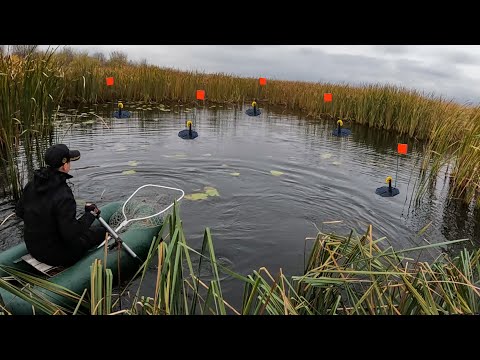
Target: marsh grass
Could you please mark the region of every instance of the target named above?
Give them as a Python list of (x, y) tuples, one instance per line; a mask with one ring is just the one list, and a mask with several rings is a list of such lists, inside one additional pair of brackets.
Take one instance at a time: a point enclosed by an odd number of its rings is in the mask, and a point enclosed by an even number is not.
[(12, 195), (17, 200), (22, 190), (24, 170), (21, 158), (26, 159), (26, 168), (31, 169), (37, 163), (42, 163), (45, 144), (52, 131), (52, 116), (61, 102), (63, 93), (64, 79), (62, 70), (57, 67), (53, 57), (53, 50), (42, 53), (35, 52), (33, 50), (23, 56), (11, 55), (0, 55), (0, 171), (5, 179), (2, 185), (4, 192)]
[[(48, 314), (119, 314), (142, 315), (223, 315), (227, 314), (260, 315), (426, 315), (453, 314), (477, 314), (480, 310), (480, 250), (470, 251), (465, 249), (452, 258), (442, 252), (432, 263), (414, 260), (419, 252), (435, 248), (440, 248), (465, 241), (460, 240), (428, 245), (397, 251), (387, 244), (385, 238), (373, 239), (371, 225), (362, 236), (352, 230), (348, 237), (318, 232), (316, 237), (306, 239), (311, 245), (304, 273), (297, 276), (286, 276), (281, 269), (275, 274), (263, 267), (246, 276), (234, 272), (219, 263), (216, 258), (210, 230), (206, 227), (201, 250), (190, 248), (186, 240), (176, 204), (174, 210), (166, 219), (158, 235), (152, 242), (147, 258), (134, 277), (125, 287), (123, 293), (127, 292), (135, 278), (141, 279), (128, 308), (118, 309), (119, 300), (113, 301), (113, 281), (110, 270), (103, 267), (99, 258), (91, 265), (91, 286), (80, 295), (46, 281), (10, 268), (2, 267), (11, 277), (0, 279), (0, 286), (17, 295)], [(223, 296), (220, 278), (221, 273), (231, 276), (245, 286), (241, 308), (235, 310)], [(78, 305), (60, 306), (52, 303), (40, 292), (34, 290), (34, 286), (45, 288), (76, 301)], [(148, 271), (156, 267), (155, 288), (153, 296), (142, 296), (142, 285)], [(211, 280), (202, 280), (201, 272), (202, 266), (209, 266)], [(199, 266), (193, 266), (192, 256), (200, 256)]]

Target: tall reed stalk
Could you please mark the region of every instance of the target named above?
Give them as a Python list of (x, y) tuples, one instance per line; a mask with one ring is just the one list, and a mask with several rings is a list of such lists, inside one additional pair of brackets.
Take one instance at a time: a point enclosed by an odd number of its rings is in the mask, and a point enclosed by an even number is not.
[(0, 55), (0, 170), (5, 181), (2, 185), (4, 190), (17, 199), (21, 192), (25, 173), (36, 165), (42, 163), (44, 150), (52, 130), (52, 116), (61, 102), (65, 83), (63, 73), (56, 65), (53, 55), (54, 51), (52, 50), (43, 53), (31, 52), (22, 57), (14, 55)]
[[(100, 260), (95, 260), (91, 267), (91, 286), (80, 295), (44, 280), (11, 268), (1, 267), (11, 278), (0, 278), (0, 286), (17, 295), (48, 314), (80, 314), (181, 315), (208, 314), (212, 315), (239, 314), (248, 315), (427, 315), (452, 314), (475, 314), (480, 312), (480, 249), (469, 251), (465, 249), (453, 258), (443, 253), (430, 262), (416, 260), (419, 252), (451, 245), (466, 240), (459, 240), (429, 245), (403, 250), (395, 250), (387, 244), (385, 238), (373, 239), (371, 225), (362, 236), (353, 231), (348, 237), (319, 232), (315, 238), (307, 238), (312, 244), (303, 274), (289, 277), (281, 269), (275, 274), (263, 267), (246, 276), (234, 272), (217, 262), (209, 228), (205, 229), (202, 248), (196, 251), (187, 243), (176, 204), (173, 213), (167, 217), (158, 235), (152, 242), (147, 258), (134, 277), (140, 279), (138, 287), (132, 298), (130, 308), (116, 311), (118, 301), (112, 301), (113, 280), (110, 269), (104, 269)], [(220, 274), (228, 274), (245, 287), (241, 309), (235, 309), (223, 296)], [(40, 286), (77, 302), (76, 306), (60, 306), (52, 303), (38, 292), (33, 291), (33, 285)], [(156, 266), (155, 286), (153, 294), (143, 295), (143, 283), (148, 270)], [(201, 278), (205, 270), (209, 270), (210, 279)], [(125, 288), (124, 293), (130, 290), (132, 280)], [(15, 286), (10, 279), (14, 279), (20, 284)], [(195, 266), (194, 257), (200, 259)]]

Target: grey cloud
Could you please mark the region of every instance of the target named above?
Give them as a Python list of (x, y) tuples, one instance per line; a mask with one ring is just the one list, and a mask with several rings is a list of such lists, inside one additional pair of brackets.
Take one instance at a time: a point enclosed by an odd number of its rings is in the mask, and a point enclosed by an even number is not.
[(467, 65), (478, 64), (478, 58), (475, 57), (468, 53), (464, 52), (456, 51), (452, 51), (454, 52), (445, 52), (438, 56), (440, 57), (438, 58), (453, 65), (458, 64)]
[(405, 54), (409, 52), (409, 47), (406, 45), (375, 45), (374, 47), (373, 45), (373, 50), (382, 53), (392, 54), (396, 55), (401, 54)]

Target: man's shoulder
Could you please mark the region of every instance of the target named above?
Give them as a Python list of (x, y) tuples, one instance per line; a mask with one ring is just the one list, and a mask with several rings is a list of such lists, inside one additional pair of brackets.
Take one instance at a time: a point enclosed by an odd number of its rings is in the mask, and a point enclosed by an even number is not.
[(63, 199), (70, 198), (74, 199), (74, 196), (72, 190), (68, 185), (67, 183), (63, 183), (54, 189), (52, 189), (52, 197), (59, 200)]

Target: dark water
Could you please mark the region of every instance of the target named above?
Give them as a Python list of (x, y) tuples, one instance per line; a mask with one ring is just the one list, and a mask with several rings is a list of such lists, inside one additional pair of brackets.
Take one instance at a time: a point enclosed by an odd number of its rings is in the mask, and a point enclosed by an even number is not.
[[(234, 271), (245, 274), (264, 266), (275, 275), (280, 269), (288, 275), (299, 274), (303, 271), (305, 238), (316, 235), (315, 225), (322, 230), (346, 234), (353, 228), (362, 233), (372, 224), (374, 237), (387, 236), (385, 244), (400, 249), (462, 238), (471, 238), (475, 247), (480, 243), (480, 215), (468, 207), (457, 203), (446, 204), (445, 199), (447, 186), (442, 176), (420, 204), (411, 203), (417, 171), (414, 164), (420, 157), (421, 144), (417, 144), (405, 137), (352, 124), (344, 124), (353, 131), (351, 137), (339, 138), (331, 135), (336, 123), (310, 119), (276, 109), (263, 108), (260, 117), (248, 117), (242, 109), (224, 108), (198, 109), (194, 125), (199, 137), (191, 141), (180, 139), (177, 134), (192, 115), (181, 107), (169, 112), (158, 110), (136, 111), (134, 107), (125, 109), (133, 111), (132, 119), (106, 119), (110, 129), (94, 116), (81, 118), (87, 123), (57, 127), (57, 140), (81, 151), (81, 160), (72, 164), (74, 192), (79, 203), (88, 200), (100, 205), (126, 199), (138, 186), (149, 183), (182, 188), (186, 194), (197, 193), (207, 186), (217, 189), (220, 196), (211, 196), (203, 200), (182, 200), (180, 209), (188, 242), (195, 248), (200, 249), (205, 227), (210, 227), (217, 256)], [(242, 288), (238, 281), (227, 277), (222, 283), (226, 299), (236, 307), (241, 303)], [(0, 231), (0, 249), (5, 249), (21, 241), (21, 228), (17, 225)], [(386, 185), (385, 178), (390, 175), (401, 193), (393, 198), (383, 198), (375, 194), (375, 188)], [(396, 148), (398, 142), (409, 143), (409, 154), (398, 159), (398, 176)], [(0, 220), (10, 213), (11, 204), (0, 204)], [(432, 258), (439, 253), (433, 250), (425, 250), (418, 256)], [(100, 114), (109, 107), (86, 109)], [(428, 229), (420, 236), (415, 235), (430, 222)], [(155, 274), (152, 269), (150, 283), (153, 288)], [(121, 174), (127, 170), (136, 170), (134, 174)], [(271, 171), (283, 172), (280, 176), (273, 176)], [(322, 223), (341, 220), (333, 224)]]

